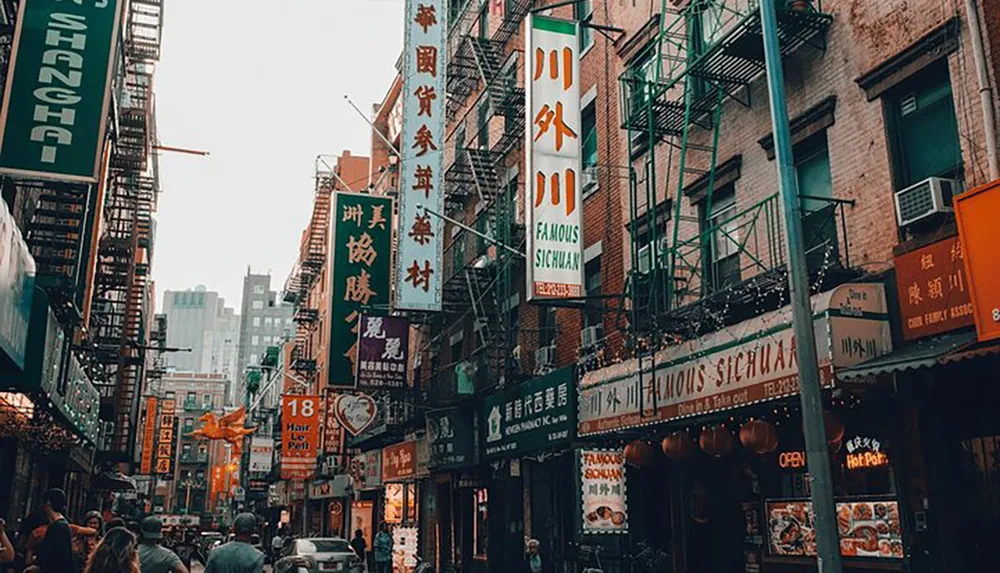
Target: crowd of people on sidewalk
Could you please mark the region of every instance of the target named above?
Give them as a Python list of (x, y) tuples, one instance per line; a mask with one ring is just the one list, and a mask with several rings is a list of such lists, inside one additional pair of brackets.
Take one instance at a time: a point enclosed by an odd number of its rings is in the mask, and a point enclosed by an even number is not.
[[(120, 518), (111, 518), (106, 524), (99, 511), (86, 512), (80, 524), (71, 523), (64, 514), (67, 502), (66, 493), (54, 487), (44, 494), (41, 507), (22, 519), (16, 533), (8, 532), (6, 523), (0, 518), (0, 573), (189, 573), (189, 567), (175, 551), (163, 545), (164, 536), (162, 520), (156, 516), (145, 517), (141, 522), (127, 522)], [(257, 531), (257, 519), (252, 513), (237, 515), (233, 523), (234, 539), (213, 549), (205, 560), (205, 573), (262, 573), (265, 555), (251, 544), (251, 538)]]

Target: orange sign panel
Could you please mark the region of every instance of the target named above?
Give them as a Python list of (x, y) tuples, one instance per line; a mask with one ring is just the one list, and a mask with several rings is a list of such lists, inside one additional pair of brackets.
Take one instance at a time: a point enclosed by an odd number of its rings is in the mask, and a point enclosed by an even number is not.
[(973, 324), (973, 310), (970, 295), (970, 287), (963, 262), (964, 252), (958, 237), (954, 236), (897, 257), (894, 261), (896, 273), (900, 312), (904, 339), (910, 340), (945, 332)]
[(997, 222), (1000, 215), (1000, 179), (971, 190), (956, 197), (954, 204), (962, 244), (965, 248), (965, 269), (968, 279), (974, 317), (979, 341), (985, 341), (1000, 338), (1000, 252), (996, 244), (998, 239)]
[(322, 397), (313, 395), (285, 395), (282, 400), (282, 442), (281, 479), (308, 480), (315, 475), (317, 458), (319, 454), (319, 450)]
[(148, 397), (146, 401), (146, 410), (143, 430), (142, 449), (140, 474), (151, 474), (153, 467), (152, 463), (154, 451), (157, 404), (157, 397)]

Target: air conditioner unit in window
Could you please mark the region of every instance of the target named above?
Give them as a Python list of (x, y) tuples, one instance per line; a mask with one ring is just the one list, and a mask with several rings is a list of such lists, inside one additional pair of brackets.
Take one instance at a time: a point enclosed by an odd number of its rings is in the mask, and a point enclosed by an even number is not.
[(598, 185), (598, 175), (596, 166), (589, 166), (584, 168), (582, 172), (581, 185), (584, 191), (588, 190)]
[(581, 332), (581, 348), (588, 349), (594, 347), (604, 338), (603, 331), (603, 324), (597, 324), (595, 325), (586, 327)]
[(896, 192), (895, 198), (898, 226), (904, 228), (935, 214), (952, 212), (952, 197), (958, 189), (958, 182), (954, 180), (935, 177), (931, 177), (916, 184)]
[(554, 345), (539, 348), (535, 353), (535, 369), (534, 373), (536, 376), (545, 374), (549, 372), (554, 368), (555, 360), (555, 351), (556, 347)]

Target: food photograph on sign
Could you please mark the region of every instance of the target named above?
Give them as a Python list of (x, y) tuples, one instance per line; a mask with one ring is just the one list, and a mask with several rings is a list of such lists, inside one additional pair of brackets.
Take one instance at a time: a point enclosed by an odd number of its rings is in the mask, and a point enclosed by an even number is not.
[[(890, 500), (837, 502), (837, 520), (841, 555), (845, 557), (862, 557), (903, 559), (904, 553), (898, 502)], [(768, 501), (766, 506), (768, 538), (770, 553), (774, 555), (803, 556), (815, 556), (817, 552), (816, 532), (811, 502), (804, 500)]]
[(581, 450), (579, 454), (583, 520), (582, 525), (584, 533), (626, 533), (628, 529), (628, 513), (626, 493), (626, 478), (623, 452), (615, 450)]

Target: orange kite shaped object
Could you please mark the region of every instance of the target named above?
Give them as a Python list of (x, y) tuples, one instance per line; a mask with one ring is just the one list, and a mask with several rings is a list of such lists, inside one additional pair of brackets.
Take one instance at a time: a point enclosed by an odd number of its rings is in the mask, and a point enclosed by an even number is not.
[(201, 439), (210, 440), (224, 440), (232, 445), (232, 453), (234, 457), (238, 457), (242, 454), (243, 438), (254, 433), (255, 429), (245, 427), (246, 415), (245, 407), (242, 407), (217, 419), (214, 413), (208, 412), (198, 419), (205, 424), (192, 432), (191, 436)]

